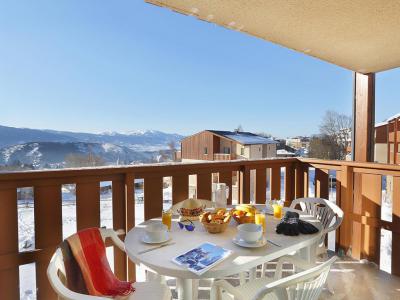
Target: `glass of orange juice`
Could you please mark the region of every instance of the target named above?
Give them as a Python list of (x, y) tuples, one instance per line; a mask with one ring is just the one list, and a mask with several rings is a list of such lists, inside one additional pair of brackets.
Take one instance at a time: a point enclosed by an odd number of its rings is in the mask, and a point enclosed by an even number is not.
[(163, 210), (162, 213), (162, 223), (168, 227), (168, 230), (171, 230), (172, 216), (172, 211), (170, 210)]
[(256, 213), (255, 216), (255, 224), (261, 225), (263, 229), (263, 232), (267, 231), (266, 230), (266, 217), (264, 213)]
[(279, 201), (277, 201), (272, 205), (273, 209), (274, 217), (280, 219), (282, 218), (282, 214), (283, 206)]

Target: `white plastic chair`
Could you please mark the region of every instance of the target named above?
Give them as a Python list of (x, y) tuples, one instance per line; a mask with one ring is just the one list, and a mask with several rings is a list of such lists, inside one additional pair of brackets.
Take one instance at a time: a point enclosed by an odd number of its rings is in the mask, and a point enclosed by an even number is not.
[[(238, 300), (262, 300), (277, 299), (282, 300), (286, 299), (295, 300), (311, 300), (318, 299), (320, 295), (332, 265), (338, 257), (333, 257), (327, 261), (319, 265), (311, 265), (304, 261), (291, 256), (284, 256), (278, 260), (278, 262), (274, 278), (265, 277), (256, 279), (235, 287), (225, 280), (216, 281), (213, 285), (211, 291), (211, 300), (231, 299)], [(305, 270), (296, 274), (282, 278), (282, 267), (285, 262), (293, 264), (298, 269)]]
[[(300, 206), (302, 211), (318, 219), (321, 223), (323, 229), (321, 239), (319, 244), (316, 250), (316, 255), (319, 255), (327, 253), (327, 249), (325, 245), (325, 239), (327, 234), (337, 229), (341, 224), (343, 220), (344, 214), (341, 208), (334, 203), (328, 200), (320, 198), (300, 198), (292, 201), (290, 208), (294, 208), (298, 205)], [(333, 224), (331, 223), (335, 217), (335, 221)]]
[[(54, 254), (47, 269), (47, 276), (52, 287), (60, 299), (67, 300), (109, 300), (110, 298), (106, 297), (102, 297), (79, 294), (68, 289), (63, 283), (61, 279), (65, 277), (65, 269), (62, 252), (59, 247)], [(168, 300), (172, 299), (170, 289), (165, 284), (161, 284), (158, 282), (137, 282), (133, 284), (136, 290), (129, 297), (123, 298), (127, 300), (144, 300), (142, 299), (151, 300)], [(124, 244), (116, 234), (123, 234), (123, 231), (116, 232), (111, 229), (105, 229), (101, 228), (100, 230), (103, 241), (107, 238), (110, 238), (115, 245), (121, 250), (125, 252)]]

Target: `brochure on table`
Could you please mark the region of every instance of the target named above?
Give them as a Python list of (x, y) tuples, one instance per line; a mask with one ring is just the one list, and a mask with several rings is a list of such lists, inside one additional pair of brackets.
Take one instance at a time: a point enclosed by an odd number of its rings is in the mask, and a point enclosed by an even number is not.
[(222, 261), (229, 256), (233, 252), (230, 250), (228, 250), (214, 244), (210, 243), (203, 243), (197, 247), (190, 250), (174, 258), (172, 261), (179, 265), (186, 268), (190, 271), (198, 275), (202, 274), (214, 266)]

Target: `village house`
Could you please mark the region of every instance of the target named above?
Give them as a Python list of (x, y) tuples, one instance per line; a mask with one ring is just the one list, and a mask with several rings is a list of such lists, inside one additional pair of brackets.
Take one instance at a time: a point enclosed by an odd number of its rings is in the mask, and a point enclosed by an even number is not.
[(200, 161), (204, 160), (208, 161), (223, 160), (246, 159), (256, 159), (276, 157), (277, 145), (278, 143), (272, 139), (248, 132), (209, 130), (205, 130), (185, 138), (181, 142), (181, 154), (182, 162)]

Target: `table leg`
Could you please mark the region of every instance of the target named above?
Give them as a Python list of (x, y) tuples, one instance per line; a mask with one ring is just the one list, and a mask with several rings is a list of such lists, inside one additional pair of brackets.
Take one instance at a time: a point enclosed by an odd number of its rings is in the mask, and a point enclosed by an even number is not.
[(250, 269), (249, 274), (249, 280), (251, 281), (255, 279), (256, 279), (257, 275), (256, 277), (257, 271), (257, 267)]
[(187, 279), (177, 278), (177, 283), (178, 299), (181, 300), (193, 300), (193, 280), (191, 279)]
[(199, 281), (201, 280), (197, 279), (192, 280), (193, 283), (192, 286), (193, 300), (198, 300), (199, 286)]
[(317, 246), (315, 245), (311, 245), (300, 249), (298, 253), (300, 258), (308, 262), (309, 263), (313, 264), (315, 263), (317, 258), (316, 256), (316, 252)]

